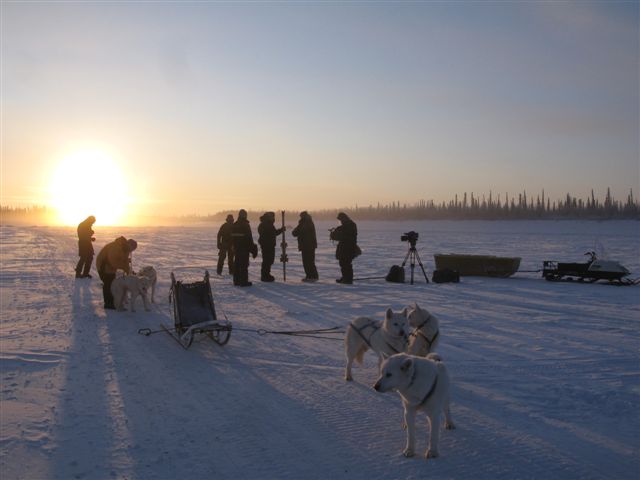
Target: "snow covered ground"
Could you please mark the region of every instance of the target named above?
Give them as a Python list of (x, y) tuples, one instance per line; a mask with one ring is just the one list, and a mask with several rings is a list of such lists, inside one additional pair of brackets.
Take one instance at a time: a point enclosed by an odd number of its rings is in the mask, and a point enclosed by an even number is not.
[[(233, 287), (228, 275), (212, 277), (216, 306), (238, 329), (224, 348), (202, 339), (185, 351), (163, 332), (147, 337), (137, 334), (139, 328), (159, 329), (160, 322), (173, 323), (168, 295), (172, 270), (182, 280), (201, 280), (205, 267), (214, 272), (216, 227), (164, 228), (96, 228), (96, 250), (120, 234), (139, 240), (133, 266), (154, 265), (159, 273), (158, 302), (150, 313), (103, 311), (100, 280), (74, 280), (77, 245), (74, 228), (1, 227), (0, 470), (3, 479), (281, 479), (285, 478), (582, 479), (638, 479), (640, 475), (640, 287), (617, 287), (601, 284), (553, 283), (542, 280), (539, 273), (519, 273), (507, 280), (465, 276), (459, 284), (426, 284), (418, 268), (414, 285), (365, 280), (350, 286), (334, 284), (339, 271), (327, 230), (332, 224), (317, 221), (319, 284), (303, 284), (300, 256), (291, 240), (286, 285), (278, 263), (272, 269), (279, 282), (267, 285), (258, 281), (259, 263), (250, 266), (253, 288)], [(452, 413), (458, 429), (442, 432), (439, 459), (402, 458), (405, 437), (399, 396), (374, 392), (376, 359), (367, 353), (364, 366), (355, 366), (353, 383), (343, 381), (343, 345), (340, 341), (257, 334), (256, 329), (291, 330), (345, 326), (358, 315), (381, 318), (387, 306), (397, 310), (416, 301), (439, 317), (441, 324), (441, 351), (452, 377)], [(414, 229), (421, 235), (417, 247), (430, 277), (434, 253), (479, 253), (522, 257), (521, 270), (540, 270), (543, 260), (583, 261), (583, 254), (598, 243), (640, 277), (640, 222), (594, 222), (361, 222), (359, 242), (364, 253), (355, 263), (356, 277), (384, 276), (391, 265), (401, 263), (409, 245), (399, 240), (402, 233)], [(426, 448), (427, 430), (424, 415), (418, 418), (418, 451)]]

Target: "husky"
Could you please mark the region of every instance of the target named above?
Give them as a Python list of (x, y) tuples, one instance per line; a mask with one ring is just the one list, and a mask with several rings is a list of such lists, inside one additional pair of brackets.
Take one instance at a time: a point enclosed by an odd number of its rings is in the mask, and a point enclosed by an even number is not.
[(425, 459), (439, 457), (438, 447), (441, 413), (444, 412), (446, 430), (455, 428), (450, 411), (450, 381), (447, 370), (439, 355), (434, 353), (430, 354), (425, 358), (401, 353), (392, 356), (384, 361), (379, 378), (372, 388), (379, 392), (397, 391), (401, 396), (404, 408), (404, 421), (403, 426), (407, 431), (407, 443), (402, 455), (406, 457), (413, 457), (415, 448), (415, 418), (418, 410), (425, 410), (430, 424), (430, 434), (429, 445), (424, 455)]
[(118, 311), (124, 311), (125, 309), (124, 305), (127, 296), (127, 292), (131, 292), (130, 307), (130, 311), (135, 313), (135, 302), (138, 296), (141, 296), (143, 300), (145, 310), (150, 311), (147, 295), (147, 293), (149, 286), (149, 278), (135, 275), (122, 275), (116, 277), (111, 284), (111, 291), (114, 298), (114, 305)]
[(439, 322), (437, 318), (426, 310), (421, 308), (415, 303), (413, 307), (409, 311), (407, 315), (409, 325), (414, 329), (410, 335), (409, 344), (407, 351), (410, 355), (425, 356), (434, 351), (439, 342)]
[(349, 381), (353, 380), (351, 370), (354, 359), (362, 364), (364, 353), (369, 349), (373, 350), (379, 356), (378, 367), (379, 371), (384, 355), (389, 356), (406, 350), (408, 342), (408, 322), (406, 316), (407, 310), (406, 308), (399, 313), (394, 313), (390, 307), (385, 314), (385, 319), (381, 322), (365, 317), (360, 317), (351, 322), (347, 328), (345, 338), (345, 351), (347, 363), (345, 373), (345, 380)]
[(155, 289), (157, 281), (157, 272), (153, 266), (144, 266), (136, 273), (140, 277), (145, 277), (149, 280), (149, 284), (151, 289), (151, 302), (155, 304), (155, 299), (154, 297), (155, 293)]

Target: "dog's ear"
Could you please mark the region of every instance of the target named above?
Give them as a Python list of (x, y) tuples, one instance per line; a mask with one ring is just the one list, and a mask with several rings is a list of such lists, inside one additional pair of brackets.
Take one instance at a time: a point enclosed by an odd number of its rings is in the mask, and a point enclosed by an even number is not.
[(393, 312), (391, 308), (389, 308), (386, 310), (385, 317), (388, 319), (392, 318), (393, 314)]
[(405, 307), (401, 312), (401, 314), (405, 317), (409, 316), (408, 315), (408, 307)]
[(410, 369), (413, 364), (413, 359), (409, 357), (403, 361), (403, 362), (400, 368), (402, 372), (406, 372)]

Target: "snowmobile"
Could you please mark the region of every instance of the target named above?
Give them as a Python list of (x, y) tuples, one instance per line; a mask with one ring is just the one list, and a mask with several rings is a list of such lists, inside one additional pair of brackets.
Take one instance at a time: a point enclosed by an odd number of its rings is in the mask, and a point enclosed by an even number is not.
[(626, 285), (636, 284), (637, 281), (622, 278), (630, 274), (629, 270), (619, 263), (615, 261), (598, 259), (594, 251), (584, 253), (590, 259), (585, 263), (567, 263), (555, 261), (544, 261), (542, 275), (546, 280), (553, 281), (558, 281), (562, 280), (571, 281), (575, 279), (581, 282), (586, 281), (590, 283), (600, 280), (605, 280), (615, 284)]

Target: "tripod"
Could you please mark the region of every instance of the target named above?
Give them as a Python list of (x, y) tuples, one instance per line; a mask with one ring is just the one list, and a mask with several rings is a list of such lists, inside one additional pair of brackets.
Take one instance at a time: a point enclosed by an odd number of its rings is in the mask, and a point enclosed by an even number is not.
[(410, 261), (410, 267), (411, 273), (410, 284), (413, 285), (414, 283), (414, 272), (416, 259), (420, 267), (424, 276), (426, 283), (429, 283), (429, 281), (422, 262), (416, 248), (415, 243), (411, 243), (408, 251), (401, 265), (403, 269), (409, 259)]

